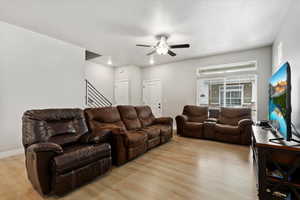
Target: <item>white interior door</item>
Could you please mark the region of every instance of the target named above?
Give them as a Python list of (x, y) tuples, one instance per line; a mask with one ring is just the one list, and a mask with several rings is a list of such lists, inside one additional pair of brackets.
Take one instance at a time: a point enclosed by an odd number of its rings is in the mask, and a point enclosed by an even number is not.
[(116, 81), (115, 84), (115, 99), (116, 105), (129, 105), (129, 81), (127, 80), (123, 80), (125, 81)]
[(162, 90), (161, 81), (159, 80), (152, 80), (148, 81), (143, 81), (143, 103), (150, 106), (155, 117), (160, 117), (162, 114)]

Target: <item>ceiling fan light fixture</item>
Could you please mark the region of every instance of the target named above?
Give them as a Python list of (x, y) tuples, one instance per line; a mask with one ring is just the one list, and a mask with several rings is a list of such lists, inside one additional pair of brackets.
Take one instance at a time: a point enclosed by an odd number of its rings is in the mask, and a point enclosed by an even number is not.
[(164, 36), (163, 35), (160, 39), (160, 40), (156, 48), (156, 50), (157, 54), (162, 55), (166, 55), (168, 53), (169, 47), (166, 41), (166, 37)]
[(161, 47), (157, 47), (156, 52), (158, 53), (156, 54), (162, 55), (166, 55), (168, 52), (168, 48)]
[(148, 47), (152, 48), (152, 51), (146, 54), (147, 56), (151, 56), (156, 53), (159, 55), (167, 55), (167, 54), (173, 57), (177, 55), (173, 50), (174, 49), (190, 48), (190, 44), (174, 44), (169, 46), (167, 42), (168, 36), (164, 35), (159, 35), (157, 36), (156, 37), (157, 41), (155, 45), (152, 45), (138, 44), (135, 46), (144, 47)]

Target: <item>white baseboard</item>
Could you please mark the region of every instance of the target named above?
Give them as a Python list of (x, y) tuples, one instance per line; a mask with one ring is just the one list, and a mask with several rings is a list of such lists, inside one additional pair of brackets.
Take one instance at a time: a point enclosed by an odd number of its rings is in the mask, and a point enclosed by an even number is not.
[(19, 149), (15, 149), (7, 151), (0, 152), (0, 159), (16, 155), (24, 153), (24, 149), (22, 148), (17, 148)]

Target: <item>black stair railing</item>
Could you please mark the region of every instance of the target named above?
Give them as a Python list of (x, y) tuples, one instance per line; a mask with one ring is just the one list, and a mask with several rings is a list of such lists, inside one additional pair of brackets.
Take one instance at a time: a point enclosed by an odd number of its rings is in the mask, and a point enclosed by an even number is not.
[(103, 107), (112, 106), (112, 103), (102, 94), (87, 80), (85, 80), (85, 90), (86, 88), (85, 95), (86, 95), (85, 102), (86, 106), (91, 107)]

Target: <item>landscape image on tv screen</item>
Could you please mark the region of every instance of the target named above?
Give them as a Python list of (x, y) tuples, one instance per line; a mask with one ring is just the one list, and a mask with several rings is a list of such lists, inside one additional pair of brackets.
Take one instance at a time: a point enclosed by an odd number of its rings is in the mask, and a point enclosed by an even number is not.
[(285, 139), (288, 139), (289, 135), (288, 131), (287, 116), (288, 112), (287, 107), (287, 96), (289, 91), (288, 90), (288, 67), (289, 67), (288, 63), (285, 63), (269, 80), (270, 93), (269, 96), (269, 120), (270, 120), (273, 127), (276, 128)]

